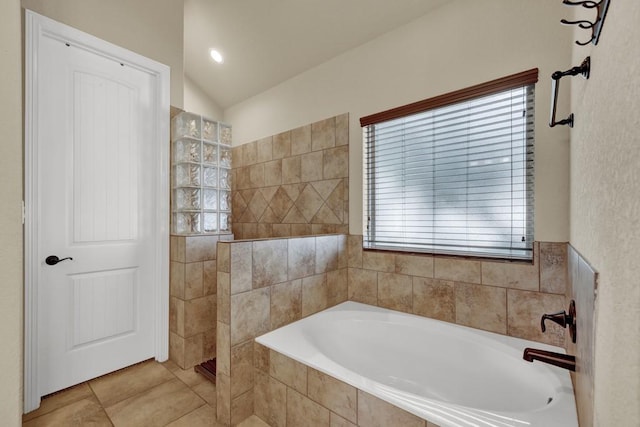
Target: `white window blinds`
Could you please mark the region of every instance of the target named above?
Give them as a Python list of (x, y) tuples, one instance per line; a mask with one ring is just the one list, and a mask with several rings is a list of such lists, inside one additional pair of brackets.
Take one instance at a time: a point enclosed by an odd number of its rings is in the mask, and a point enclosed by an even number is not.
[(504, 89), (489, 89), (479, 96), (466, 94), (466, 99), (364, 126), (364, 155), (365, 215), (364, 246), (368, 248), (520, 259), (532, 259), (533, 236), (534, 100), (534, 83), (527, 83)]

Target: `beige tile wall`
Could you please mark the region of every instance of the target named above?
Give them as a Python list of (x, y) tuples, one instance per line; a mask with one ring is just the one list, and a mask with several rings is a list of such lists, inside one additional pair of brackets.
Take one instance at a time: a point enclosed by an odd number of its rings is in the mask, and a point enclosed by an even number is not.
[(216, 245), (221, 236), (209, 235), (197, 236), (170, 236), (170, 259), (169, 358), (183, 369), (187, 369), (214, 357), (216, 353), (216, 303), (217, 298)]
[[(217, 417), (220, 423), (235, 425), (252, 415), (256, 404), (262, 405), (260, 410), (264, 412), (267, 405), (263, 399), (256, 403), (254, 390), (259, 377), (254, 370), (254, 366), (267, 366), (271, 358), (255, 346), (254, 338), (262, 334), (347, 300), (347, 235), (324, 235), (263, 240), (218, 242), (217, 263)], [(286, 370), (278, 370), (279, 365), (274, 364), (275, 373), (284, 377), (300, 391), (306, 393), (306, 379), (303, 385), (296, 375)], [(277, 394), (273, 397), (274, 401), (285, 402), (285, 396)], [(297, 396), (292, 394), (289, 401), (294, 402)]]
[(348, 299), (512, 336), (564, 347), (566, 330), (549, 322), (546, 334), (540, 331), (540, 319), (543, 313), (552, 313), (568, 309), (565, 295), (567, 288), (567, 245), (563, 243), (535, 243), (533, 264), (514, 262), (502, 262), (388, 252), (362, 251), (362, 236), (350, 235), (348, 239)]
[(577, 339), (575, 344), (568, 340), (568, 353), (576, 356), (576, 372), (572, 376), (580, 426), (588, 426), (594, 425), (594, 398), (593, 394), (594, 384), (594, 376), (595, 312), (595, 304), (598, 274), (589, 264), (570, 244), (568, 250), (568, 265), (569, 285), (567, 291), (567, 298), (576, 301), (577, 333)]
[(348, 114), (344, 114), (233, 148), (232, 193), (233, 232), (237, 239), (247, 239), (339, 233), (348, 233)]

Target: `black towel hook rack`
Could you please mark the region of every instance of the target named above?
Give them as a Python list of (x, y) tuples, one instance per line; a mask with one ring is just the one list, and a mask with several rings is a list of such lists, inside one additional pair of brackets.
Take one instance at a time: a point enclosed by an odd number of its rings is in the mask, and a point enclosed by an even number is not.
[(590, 57), (586, 57), (580, 66), (576, 66), (566, 71), (557, 71), (552, 74), (552, 97), (551, 114), (549, 126), (553, 127), (557, 125), (567, 125), (572, 128), (574, 124), (574, 116), (572, 112), (566, 119), (556, 121), (556, 114), (559, 86), (559, 81), (562, 77), (569, 76), (575, 76), (581, 74), (584, 78), (588, 79), (590, 75)]
[(570, 21), (562, 18), (561, 23), (567, 25), (577, 25), (579, 28), (584, 29), (591, 30), (591, 38), (585, 42), (579, 41), (574, 42), (578, 45), (584, 46), (590, 43), (597, 45), (608, 9), (611, 0), (602, 0), (598, 1), (590, 0), (577, 1), (567, 0), (563, 0), (563, 4), (569, 6), (581, 6), (586, 9), (597, 9), (597, 14), (596, 19), (593, 21), (583, 19), (575, 21)]

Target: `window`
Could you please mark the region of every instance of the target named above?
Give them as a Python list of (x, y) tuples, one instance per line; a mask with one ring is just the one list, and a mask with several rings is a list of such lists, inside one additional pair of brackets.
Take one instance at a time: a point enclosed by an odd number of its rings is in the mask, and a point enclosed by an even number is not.
[(364, 138), (364, 200), (365, 217), (364, 248), (531, 260), (533, 244), (534, 87), (539, 71), (535, 69), (462, 90), (362, 118)]

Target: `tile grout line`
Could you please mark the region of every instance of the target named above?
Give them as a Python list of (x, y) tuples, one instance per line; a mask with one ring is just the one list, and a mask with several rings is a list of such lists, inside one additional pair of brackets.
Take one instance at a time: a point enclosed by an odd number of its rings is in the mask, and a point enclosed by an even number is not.
[(208, 402), (204, 401), (204, 403), (191, 411), (182, 415), (177, 418), (170, 421), (165, 424), (165, 426), (166, 426), (179, 420), (186, 417), (192, 413), (200, 409), (204, 406), (208, 406)]
[(86, 381), (87, 386), (88, 386), (91, 391), (92, 395), (93, 395), (100, 406), (101, 409), (113, 427), (115, 425), (108, 412), (107, 412), (105, 407), (101, 401), (98, 397), (90, 383), (90, 381)]
[[(132, 395), (113, 402), (108, 406), (109, 408), (127, 400), (132, 398), (137, 397), (157, 387), (166, 384), (174, 379), (168, 379), (168, 380), (160, 382), (144, 389)], [(107, 407), (103, 403), (97, 396), (94, 390), (87, 380), (87, 383), (96, 397), (101, 406), (111, 421), (111, 417), (108, 416)], [(115, 373), (124, 371), (134, 366), (149, 362), (148, 360), (130, 366), (111, 373), (105, 375), (110, 375)], [(154, 360), (150, 363), (156, 363), (166, 369), (169, 373), (175, 377), (175, 374), (168, 369), (161, 363)]]

